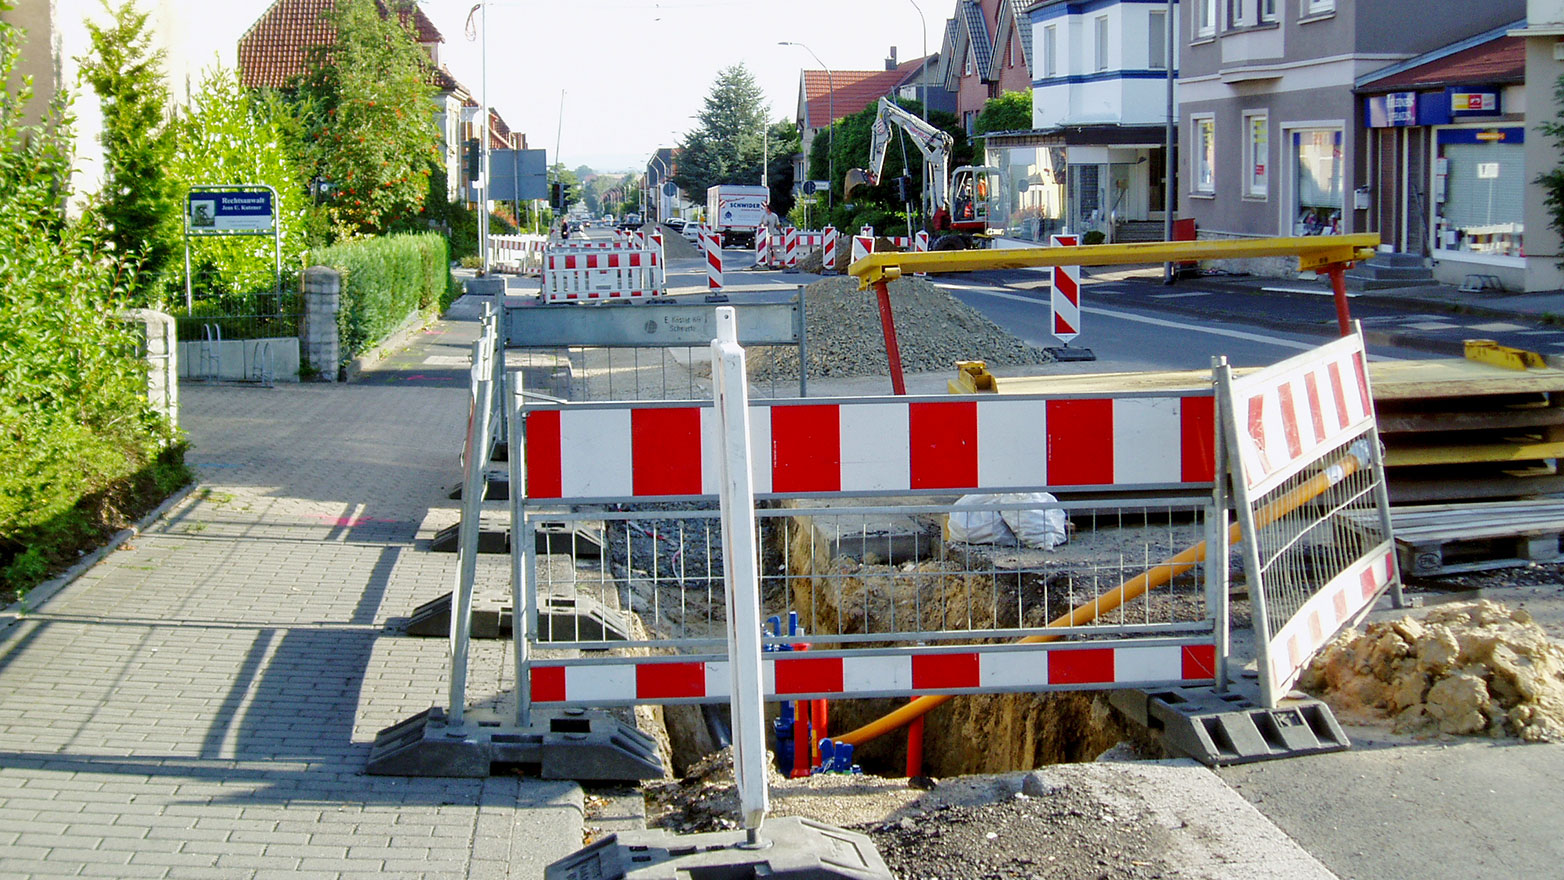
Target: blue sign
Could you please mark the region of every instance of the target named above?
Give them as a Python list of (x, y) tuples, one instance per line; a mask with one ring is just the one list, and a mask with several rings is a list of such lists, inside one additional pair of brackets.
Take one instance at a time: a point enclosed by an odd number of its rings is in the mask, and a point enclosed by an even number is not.
[(195, 190), (187, 194), (187, 230), (190, 235), (249, 234), (270, 234), (275, 226), (275, 212), (272, 193), (265, 190), (233, 191), (211, 190)]
[(1384, 95), (1368, 96), (1365, 105), (1365, 122), (1367, 126), (1373, 128), (1414, 126), (1418, 124), (1418, 109), (1417, 92), (1397, 92)]
[(489, 156), (489, 173), (490, 191), (487, 198), (497, 201), (522, 201), (548, 198), (545, 150), (507, 150), (491, 150)]

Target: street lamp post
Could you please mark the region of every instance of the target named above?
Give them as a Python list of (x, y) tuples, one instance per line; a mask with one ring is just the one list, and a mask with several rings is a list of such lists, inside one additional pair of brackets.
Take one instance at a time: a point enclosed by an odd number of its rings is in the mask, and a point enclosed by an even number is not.
[(927, 35), (926, 18), (915, 0), (908, 0), (919, 15), (922, 28), (922, 68), (921, 72), (922, 92), (920, 103), (922, 107), (922, 120), (928, 122), (928, 105), (929, 93), (928, 70)]
[(834, 78), (831, 71), (813, 50), (803, 43), (790, 41), (779, 41), (778, 45), (803, 47), (825, 71), (828, 79), (828, 113), (829, 117), (828, 142), (828, 170), (829, 184), (827, 188), (828, 202), (828, 211), (834, 204), (834, 191), (837, 186), (834, 173)]

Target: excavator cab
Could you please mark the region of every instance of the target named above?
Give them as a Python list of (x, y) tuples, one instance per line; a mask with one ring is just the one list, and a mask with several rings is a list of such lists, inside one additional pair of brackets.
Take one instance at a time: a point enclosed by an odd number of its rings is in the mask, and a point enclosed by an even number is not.
[(988, 166), (962, 166), (953, 172), (951, 182), (951, 227), (955, 230), (969, 232), (985, 232), (994, 228), (1003, 228), (1006, 211), (1001, 192), (1001, 177), (999, 168)]

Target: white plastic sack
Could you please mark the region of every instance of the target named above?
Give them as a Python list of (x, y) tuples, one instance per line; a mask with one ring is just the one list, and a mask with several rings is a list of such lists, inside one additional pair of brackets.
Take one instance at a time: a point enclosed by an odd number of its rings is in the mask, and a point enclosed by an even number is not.
[(989, 495), (966, 495), (957, 500), (957, 508), (949, 514), (948, 525), (950, 541), (979, 544), (995, 544), (1013, 546), (1018, 542), (1000, 510), (994, 508), (997, 496)]
[(1061, 507), (1041, 507), (1037, 505), (1058, 504), (1057, 498), (1050, 493), (1013, 493), (995, 496), (1004, 522), (1025, 547), (1051, 551), (1068, 540), (1066, 513)]

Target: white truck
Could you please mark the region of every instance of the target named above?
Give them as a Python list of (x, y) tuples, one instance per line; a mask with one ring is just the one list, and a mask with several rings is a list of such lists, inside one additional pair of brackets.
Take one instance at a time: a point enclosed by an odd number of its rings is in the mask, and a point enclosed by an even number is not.
[(762, 186), (732, 185), (718, 185), (707, 188), (707, 223), (719, 236), (723, 247), (735, 246), (753, 248), (756, 227), (764, 224), (769, 208), (769, 188)]

